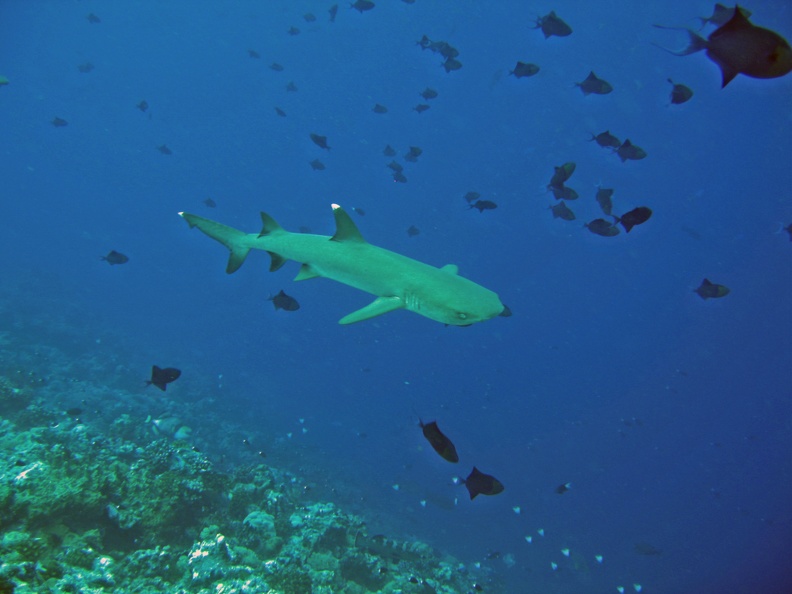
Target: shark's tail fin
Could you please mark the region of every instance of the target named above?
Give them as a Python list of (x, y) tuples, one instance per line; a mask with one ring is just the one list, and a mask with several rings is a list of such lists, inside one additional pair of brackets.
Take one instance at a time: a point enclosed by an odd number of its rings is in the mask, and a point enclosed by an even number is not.
[(240, 268), (248, 254), (250, 249), (243, 240), (247, 235), (246, 233), (211, 220), (188, 213), (180, 212), (179, 215), (186, 220), (191, 228), (196, 227), (203, 233), (219, 242), (228, 248), (231, 252), (227, 266), (226, 271), (229, 275)]

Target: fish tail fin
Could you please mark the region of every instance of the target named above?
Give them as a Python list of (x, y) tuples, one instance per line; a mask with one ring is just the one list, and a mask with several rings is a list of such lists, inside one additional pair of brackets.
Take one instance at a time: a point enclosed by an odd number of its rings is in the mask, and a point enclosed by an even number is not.
[(186, 220), (191, 228), (196, 227), (203, 233), (227, 247), (231, 252), (227, 266), (226, 271), (229, 275), (241, 267), (251, 248), (243, 241), (247, 237), (246, 233), (211, 220), (188, 213), (180, 212), (179, 215)]
[(689, 36), (689, 44), (687, 48), (677, 51), (671, 50), (655, 43), (652, 44), (674, 55), (683, 56), (707, 49), (708, 41), (690, 29), (683, 27), (672, 27), (660, 25), (653, 25), (657, 28), (672, 30), (683, 30), (687, 32)]

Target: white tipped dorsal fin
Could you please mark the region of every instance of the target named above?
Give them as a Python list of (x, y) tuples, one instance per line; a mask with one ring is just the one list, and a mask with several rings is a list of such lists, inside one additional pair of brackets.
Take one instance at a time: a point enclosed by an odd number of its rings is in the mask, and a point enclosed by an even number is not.
[(355, 224), (343, 208), (336, 204), (332, 204), (333, 212), (336, 224), (336, 232), (330, 240), (340, 242), (353, 242), (366, 243), (360, 232)]

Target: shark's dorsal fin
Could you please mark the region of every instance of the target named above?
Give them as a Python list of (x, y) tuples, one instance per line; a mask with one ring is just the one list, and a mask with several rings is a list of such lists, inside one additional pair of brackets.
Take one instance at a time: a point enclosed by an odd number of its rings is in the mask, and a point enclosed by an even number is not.
[(280, 232), (285, 232), (284, 230), (271, 216), (264, 212), (261, 212), (260, 215), (262, 220), (263, 226), (262, 230), (259, 235), (260, 238), (261, 236), (276, 234)]
[(367, 243), (355, 224), (346, 212), (338, 204), (331, 204), (336, 224), (336, 231), (331, 240), (339, 242), (350, 242)]
[(346, 325), (366, 320), (405, 307), (404, 303), (400, 298), (393, 296), (387, 297), (379, 297), (368, 305), (356, 311), (351, 313), (339, 320), (339, 324)]
[(449, 264), (440, 268), (441, 271), (456, 275), (458, 274), (458, 266), (453, 264)]
[(321, 275), (317, 272), (309, 265), (304, 263), (301, 267), (298, 273), (294, 279), (296, 281), (300, 281), (320, 277)]

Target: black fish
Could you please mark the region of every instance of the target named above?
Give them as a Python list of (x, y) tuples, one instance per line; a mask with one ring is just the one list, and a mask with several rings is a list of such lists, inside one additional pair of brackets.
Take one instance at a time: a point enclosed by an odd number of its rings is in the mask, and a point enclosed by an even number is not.
[(551, 210), (554, 218), (560, 218), (567, 221), (575, 220), (575, 216), (572, 210), (567, 207), (565, 203), (562, 201), (557, 204), (553, 205), (549, 207)]
[(618, 227), (606, 220), (601, 218), (597, 218), (584, 225), (591, 232), (598, 235), (606, 237), (610, 237), (620, 234)]
[(388, 111), (387, 107), (377, 103), (372, 109), (373, 112), (379, 114), (383, 114), (388, 112)]
[(446, 72), (449, 73), (453, 71), (461, 69), (462, 63), (454, 58), (447, 58), (442, 65)]
[(418, 157), (423, 153), (422, 149), (418, 147), (410, 146), (408, 152), (404, 155), (404, 159), (409, 162), (416, 162)]
[(471, 203), (477, 200), (482, 195), (479, 193), (474, 191), (470, 191), (465, 194), (464, 199), (469, 203)]
[(560, 166), (554, 167), (554, 174), (549, 183), (549, 187), (563, 187), (563, 185), (571, 176), (575, 172), (576, 164), (573, 162), (567, 162)]
[[(688, 31), (690, 43), (687, 48), (678, 52), (666, 50), (675, 55), (684, 56), (704, 50), (708, 58), (717, 64), (722, 74), (722, 87), (724, 87), (739, 74), (762, 79), (781, 77), (792, 71), (792, 49), (787, 41), (774, 31), (753, 25), (737, 6), (730, 20), (721, 26), (705, 39), (689, 29), (682, 29)], [(654, 26), (667, 29), (679, 29), (674, 27)]]
[(491, 496), (503, 492), (504, 488), (503, 484), (494, 477), (483, 473), (474, 467), (469, 476), (463, 481), (469, 493), (471, 501), (480, 494)]
[(297, 87), (293, 81), (291, 81), (287, 84), (286, 88), (286, 92), (297, 92), (298, 88)]
[(782, 229), (787, 231), (790, 237), (790, 241), (792, 241), (792, 223)]
[(418, 104), (412, 109), (415, 111), (420, 114), (421, 113), (429, 109), (430, 109), (430, 105), (426, 104)]
[(423, 435), (427, 439), (434, 450), (444, 459), (450, 462), (455, 463), (460, 461), (454, 445), (449, 438), (442, 433), (438, 427), (435, 421), (424, 424), (419, 418), (419, 424), (422, 429)]
[(80, 415), (83, 411), (81, 408), (77, 407), (74, 407), (70, 408), (65, 411), (68, 416), (72, 417), (76, 417)]
[(627, 233), (629, 233), (632, 228), (645, 222), (651, 217), (652, 211), (649, 207), (638, 207), (626, 213), (618, 218), (617, 222), (621, 223)]
[(328, 9), (329, 17), (329, 21), (331, 22), (335, 22), (335, 20), (337, 13), (338, 9), (338, 5), (334, 4)]
[(54, 127), (64, 127), (68, 125), (67, 121), (59, 117), (54, 117), (52, 121), (51, 122)]
[(627, 160), (640, 160), (645, 158), (647, 154), (641, 147), (632, 144), (630, 140), (626, 139), (622, 145), (615, 151), (623, 163)]
[(412, 237), (416, 236), (420, 234), (420, 230), (413, 225), (411, 225), (407, 230), (408, 237)]
[(552, 36), (566, 37), (572, 33), (571, 27), (556, 15), (554, 11), (551, 11), (548, 15), (538, 18), (534, 29), (541, 29), (546, 39)]
[(611, 216), (612, 212), (612, 196), (614, 192), (614, 189), (598, 188), (596, 195), (596, 200), (604, 214)]
[(252, 49), (249, 49), (248, 52), (249, 57), (252, 58), (256, 59), (260, 59), (260, 54), (256, 51)]
[(286, 117), (286, 113), (283, 110), (276, 106), (274, 109), (275, 109), (277, 115), (281, 117)]
[(538, 73), (541, 67), (531, 63), (526, 63), (518, 61), (516, 65), (513, 70), (510, 70), (510, 75), (513, 75), (517, 78), (530, 77)]
[(325, 165), (318, 159), (314, 159), (313, 161), (309, 162), (309, 163), (313, 170), (317, 170), (321, 171), (326, 169)]
[(151, 380), (146, 380), (146, 385), (154, 385), (164, 392), (166, 390), (167, 384), (171, 383), (179, 378), (181, 374), (181, 370), (174, 368), (168, 368), (162, 369), (155, 365), (152, 367)]
[(401, 183), (407, 183), (407, 178), (402, 172), (398, 171), (393, 173), (393, 178), (394, 182)]
[(167, 145), (163, 144), (157, 147), (158, 151), (165, 155), (172, 155), (172, 152)]
[(331, 147), (328, 146), (326, 137), (311, 133), (310, 136), (311, 140), (318, 146), (323, 149), (330, 150)]
[(386, 146), (383, 150), (383, 155), (388, 157), (392, 157), (396, 155), (396, 150), (391, 147), (390, 145), (386, 145)]
[(357, 0), (349, 6), (357, 10), (361, 13), (373, 9), (375, 6), (374, 2), (367, 0)]
[(78, 66), (78, 70), (82, 73), (89, 73), (94, 69), (94, 65), (90, 62), (86, 62), (86, 63), (81, 64)]
[(474, 209), (472, 208), (478, 209), (480, 213), (486, 210), (492, 210), (497, 208), (497, 204), (492, 201), (488, 200), (478, 200), (469, 206), (469, 209)]
[(366, 212), (364, 209), (356, 207), (353, 207), (350, 209), (360, 216), (365, 216)]
[(272, 301), (276, 310), (282, 309), (286, 311), (296, 311), (301, 307), (294, 297), (288, 296), (282, 289), (278, 294), (273, 297), (269, 297), (268, 300)]
[(560, 495), (566, 493), (569, 489), (571, 486), (571, 482), (569, 482), (558, 486), (555, 490), (556, 493)]
[(142, 112), (146, 112), (149, 106), (147, 102), (148, 101), (142, 100), (135, 106)]
[(567, 186), (563, 185), (550, 185), (549, 188), (553, 193), (555, 199), (560, 200), (574, 200), (579, 198), (579, 194), (573, 189)]
[(690, 88), (682, 84), (675, 83), (669, 77), (668, 82), (672, 84), (672, 89), (670, 95), (671, 104), (681, 104), (686, 102), (692, 98), (693, 92)]
[(107, 256), (100, 257), (102, 261), (107, 261), (111, 265), (119, 265), (127, 263), (130, 260), (127, 256), (112, 249)]
[[(727, 7), (717, 2), (714, 6), (713, 14), (709, 17), (698, 17), (702, 24), (702, 28), (708, 24), (711, 24), (718, 27), (729, 21), (734, 16), (735, 7)], [(751, 12), (743, 8), (738, 8), (746, 18), (750, 18)]]
[(312, 13), (306, 13), (302, 16), (306, 22), (315, 22), (316, 18), (314, 14)]
[(97, 24), (101, 22), (101, 20), (98, 16), (93, 13), (89, 13), (86, 17), (89, 23), (93, 24)]
[(274, 62), (270, 65), (270, 69), (277, 72), (282, 72), (285, 68), (280, 64), (276, 62)]
[(729, 294), (730, 290), (729, 288), (723, 285), (713, 283), (705, 278), (697, 289), (694, 290), (701, 298), (705, 300), (709, 298), (720, 298)]
[(580, 87), (584, 95), (595, 94), (603, 95), (611, 93), (613, 89), (612, 85), (606, 81), (597, 77), (592, 70), (590, 73), (581, 83), (575, 83), (575, 85)]
[(393, 171), (396, 172), (402, 172), (403, 170), (403, 166), (394, 160), (393, 160), (386, 166), (389, 168)]
[(425, 90), (420, 93), (420, 96), (424, 98), (426, 100), (430, 100), (435, 98), (438, 96), (438, 92), (435, 90), (431, 88), (427, 87)]
[(613, 135), (608, 131), (606, 131), (596, 135), (592, 134), (590, 140), (596, 141), (599, 146), (605, 148), (617, 148), (621, 146), (621, 142), (618, 138)]
[(203, 202), (206, 206), (210, 208), (214, 208), (217, 206), (215, 201), (214, 200), (210, 198), (206, 198)]
[(291, 26), (287, 32), (288, 34), (293, 36), (296, 35), (300, 34), (300, 32), (301, 32), (299, 28), (292, 26)]

